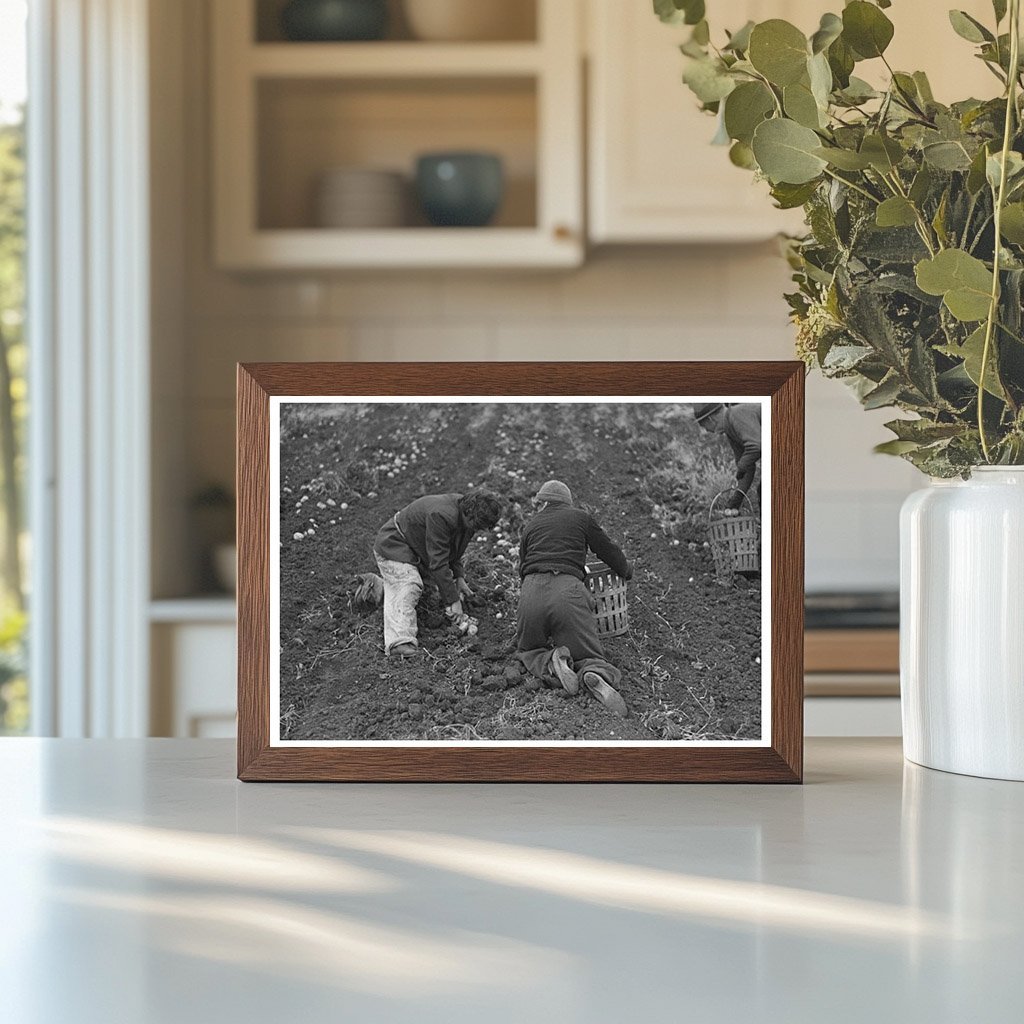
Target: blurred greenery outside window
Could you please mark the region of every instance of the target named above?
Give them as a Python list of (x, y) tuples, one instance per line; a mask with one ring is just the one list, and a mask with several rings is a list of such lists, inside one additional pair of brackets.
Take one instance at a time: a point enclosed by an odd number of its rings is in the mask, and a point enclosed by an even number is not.
[(25, 152), (26, 66), (25, 0), (0, 0), (0, 734), (21, 734), (29, 728), (29, 697), (26, 648), (27, 628), (26, 564), (29, 552), (25, 512), (25, 452), (28, 399), (26, 383), (27, 357), (25, 334)]

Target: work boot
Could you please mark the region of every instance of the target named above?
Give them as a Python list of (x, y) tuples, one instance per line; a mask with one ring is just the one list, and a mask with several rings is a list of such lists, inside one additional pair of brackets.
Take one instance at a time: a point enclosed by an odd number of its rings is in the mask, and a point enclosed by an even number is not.
[(597, 672), (588, 671), (583, 673), (583, 683), (594, 697), (607, 708), (620, 717), (627, 717), (627, 709), (624, 701), (620, 694), (603, 679)]
[(397, 656), (404, 659), (418, 656), (420, 652), (420, 648), (411, 642), (399, 643), (390, 649), (389, 656)]
[(574, 695), (578, 692), (579, 686), (578, 678), (571, 666), (571, 657), (568, 647), (562, 646), (554, 649), (551, 660), (551, 667), (563, 688), (569, 695)]

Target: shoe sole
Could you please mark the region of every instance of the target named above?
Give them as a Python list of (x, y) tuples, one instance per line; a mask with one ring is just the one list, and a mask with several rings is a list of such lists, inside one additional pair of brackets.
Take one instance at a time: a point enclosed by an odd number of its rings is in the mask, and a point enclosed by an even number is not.
[(570, 695), (577, 695), (579, 688), (579, 679), (575, 672), (564, 662), (557, 657), (552, 657), (552, 667), (556, 675), (564, 690)]
[(417, 646), (409, 650), (402, 651), (396, 648), (391, 650), (388, 654), (389, 657), (398, 657), (402, 659), (414, 658), (420, 655), (420, 650)]
[(624, 701), (620, 694), (597, 674), (592, 672), (586, 672), (583, 677), (584, 684), (592, 695), (604, 706), (620, 717), (627, 718), (627, 709)]

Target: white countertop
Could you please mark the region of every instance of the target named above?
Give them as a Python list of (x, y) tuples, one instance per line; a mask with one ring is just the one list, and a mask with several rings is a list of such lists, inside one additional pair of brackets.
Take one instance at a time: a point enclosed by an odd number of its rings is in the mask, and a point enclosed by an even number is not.
[(945, 775), (902, 763), (898, 740), (810, 740), (805, 787), (648, 786), (244, 785), (234, 782), (233, 744), (222, 741), (64, 741), (0, 740), (0, 877), (4, 886), (0, 932), (0, 980), (5, 1024), (163, 1024), (167, 1022), (447, 1022), (786, 1022), (1014, 1023), (1024, 1016), (1024, 785)]

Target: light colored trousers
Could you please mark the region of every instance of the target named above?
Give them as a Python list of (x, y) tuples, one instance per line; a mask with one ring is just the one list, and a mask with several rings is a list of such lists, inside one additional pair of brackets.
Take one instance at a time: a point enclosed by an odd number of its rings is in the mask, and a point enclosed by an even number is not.
[(418, 632), (416, 608), (423, 589), (422, 577), (415, 565), (381, 558), (375, 554), (376, 561), (384, 584), (384, 601), (383, 608), (385, 653), (389, 654), (395, 646), (407, 643), (418, 647), (417, 636)]

